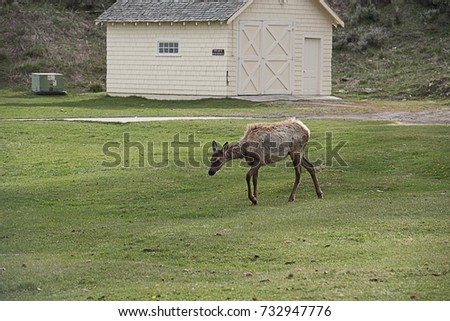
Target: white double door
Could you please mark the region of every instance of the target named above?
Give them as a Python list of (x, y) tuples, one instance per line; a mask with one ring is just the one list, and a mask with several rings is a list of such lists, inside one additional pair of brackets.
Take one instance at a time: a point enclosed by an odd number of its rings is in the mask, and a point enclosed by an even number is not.
[(284, 21), (241, 21), (239, 28), (238, 86), (238, 95), (291, 94), (293, 89), (293, 23)]

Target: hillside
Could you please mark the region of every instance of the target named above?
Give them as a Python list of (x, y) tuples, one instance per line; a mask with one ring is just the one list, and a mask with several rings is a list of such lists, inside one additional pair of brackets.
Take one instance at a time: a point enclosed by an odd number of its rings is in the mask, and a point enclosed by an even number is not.
[(353, 95), (383, 98), (405, 99), (416, 98), (450, 98), (450, 0), (411, 0), (407, 1), (393, 0), (357, 1), (363, 3), (373, 3), (365, 6), (350, 4), (356, 1), (329, 0), (346, 24), (344, 29), (340, 28), (334, 31), (333, 86), (334, 93), (341, 96)]
[[(337, 11), (346, 24), (345, 28), (336, 29), (334, 34), (333, 87), (334, 94), (343, 97), (355, 97), (402, 99), (422, 99), (428, 97), (436, 99), (450, 99), (450, 0), (371, 0), (360, 1), (348, 0), (329, 0), (330, 5)], [(78, 11), (45, 1), (29, 4), (0, 6), (0, 86), (21, 90), (28, 90), (32, 72), (62, 72), (65, 76), (66, 88), (73, 92), (100, 91), (105, 89), (106, 66), (105, 28), (95, 25), (94, 20), (101, 13), (97, 11)]]
[(62, 72), (65, 76), (66, 87), (72, 91), (103, 90), (106, 76), (106, 56), (105, 29), (95, 25), (94, 21), (99, 12), (90, 13), (86, 12), (69, 10), (64, 7), (47, 3), (37, 4), (1, 7), (0, 12), (0, 28), (2, 32), (0, 36), (0, 87), (11, 87), (15, 89), (30, 89), (31, 73), (36, 72)]

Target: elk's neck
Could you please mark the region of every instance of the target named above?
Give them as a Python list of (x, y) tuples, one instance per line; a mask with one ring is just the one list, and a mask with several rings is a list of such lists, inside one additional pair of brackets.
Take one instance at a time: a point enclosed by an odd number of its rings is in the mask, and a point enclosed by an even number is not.
[(242, 153), (241, 145), (238, 143), (233, 143), (235, 144), (231, 144), (227, 152), (227, 158), (228, 160), (244, 158), (244, 156)]

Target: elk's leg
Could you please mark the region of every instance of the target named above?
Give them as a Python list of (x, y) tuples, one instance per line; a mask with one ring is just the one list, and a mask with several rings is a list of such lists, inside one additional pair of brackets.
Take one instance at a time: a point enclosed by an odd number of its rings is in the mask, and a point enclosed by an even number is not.
[(259, 168), (254, 174), (252, 178), (253, 182), (253, 194), (256, 199), (257, 197), (257, 188), (258, 180)]
[[(248, 172), (246, 176), (248, 192), (248, 197), (253, 204), (256, 205), (257, 205), (257, 201), (256, 197), (257, 196), (252, 193), (251, 184), (251, 180), (253, 177), (253, 183), (255, 187), (258, 185), (254, 183), (257, 182), (258, 171), (260, 166), (254, 166), (256, 167), (252, 167)], [(256, 179), (255, 177), (256, 174)], [(256, 192), (256, 188), (255, 189)]]
[(296, 195), (296, 191), (300, 182), (301, 176), (301, 158), (300, 154), (296, 153), (294, 153), (291, 157), (292, 159), (295, 171), (295, 180), (292, 191), (289, 198), (289, 202), (291, 202), (295, 200)]
[(313, 181), (318, 198), (323, 198), (323, 193), (320, 188), (318, 180), (316, 176), (316, 172), (313, 164), (312, 164), (303, 156), (301, 160), (301, 165), (307, 169), (307, 170), (310, 174)]

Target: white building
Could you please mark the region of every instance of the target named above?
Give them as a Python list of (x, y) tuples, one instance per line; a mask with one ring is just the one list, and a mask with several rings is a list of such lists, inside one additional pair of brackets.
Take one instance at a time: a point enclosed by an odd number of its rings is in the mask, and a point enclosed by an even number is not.
[(323, 0), (226, 0), (211, 2), (203, 0), (119, 0), (99, 17), (95, 22), (107, 25), (107, 92), (113, 96), (188, 95), (228, 97), (242, 95), (260, 95), (277, 94), (301, 96), (331, 95), (332, 28), (345, 25)]

